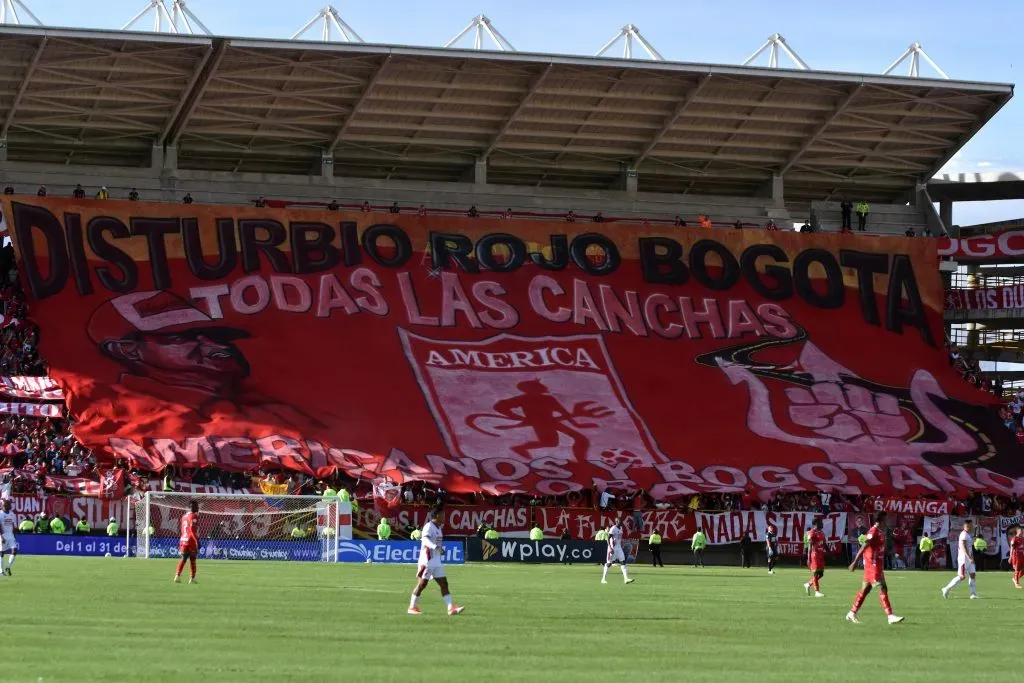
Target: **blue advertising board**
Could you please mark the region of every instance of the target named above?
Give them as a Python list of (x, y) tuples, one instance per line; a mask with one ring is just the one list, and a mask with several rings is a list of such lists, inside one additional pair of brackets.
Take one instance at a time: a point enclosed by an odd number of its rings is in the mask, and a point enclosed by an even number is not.
[[(199, 559), (252, 560), (293, 561), (322, 561), (327, 546), (319, 540), (217, 540), (207, 539), (200, 544)], [(149, 558), (179, 557), (178, 538), (152, 538), (149, 545)]]
[(19, 546), (19, 553), (32, 555), (104, 556), (108, 553), (112, 556), (124, 556), (126, 546), (125, 537), (54, 535), (17, 534), (16, 538)]
[[(368, 560), (375, 563), (417, 564), (421, 545), (419, 541), (400, 541), (344, 540), (338, 542), (338, 562), (364, 562)], [(462, 541), (445, 541), (443, 545), (445, 549), (444, 562), (448, 564), (465, 564), (465, 554)]]
[[(200, 547), (199, 558), (207, 559), (302, 561), (324, 561), (330, 559), (331, 545), (318, 540), (205, 540)], [(124, 538), (86, 536), (18, 534), (19, 552), (28, 555), (104, 556), (108, 554), (117, 557), (126, 555), (126, 543)], [(339, 540), (337, 544), (337, 562), (363, 562), (405, 564), (416, 564), (419, 556), (420, 542), (414, 541)], [(156, 558), (173, 558), (179, 556), (177, 538), (162, 537), (150, 539), (149, 556)], [(465, 553), (462, 541), (446, 541), (444, 563), (449, 564), (465, 564)], [(135, 542), (133, 538), (129, 554), (135, 555)]]

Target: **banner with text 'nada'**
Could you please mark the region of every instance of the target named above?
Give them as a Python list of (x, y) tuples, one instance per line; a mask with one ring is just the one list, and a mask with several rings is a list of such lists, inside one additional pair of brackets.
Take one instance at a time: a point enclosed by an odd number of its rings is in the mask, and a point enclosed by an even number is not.
[(14, 197), (2, 200), (34, 317), (43, 329), (41, 349), (77, 423), (75, 435), (109, 462), (119, 457), (148, 470), (209, 464), (231, 470), (276, 467), (323, 475), (339, 469), (354, 477), (428, 480), (454, 491), (563, 493), (588, 487), (645, 488), (658, 500), (705, 491), (819, 488), (905, 496), (980, 489), (1013, 492), (1024, 467), (1018, 445), (985, 402), (948, 367), (942, 348), (942, 295), (933, 240), (458, 218)]

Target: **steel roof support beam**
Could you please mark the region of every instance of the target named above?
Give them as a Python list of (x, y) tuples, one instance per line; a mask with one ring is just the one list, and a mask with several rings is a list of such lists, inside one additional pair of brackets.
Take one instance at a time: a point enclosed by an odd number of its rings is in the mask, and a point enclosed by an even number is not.
[(162, 147), (173, 125), (181, 111), (185, 107), (190, 93), (203, 72), (210, 59), (217, 49), (215, 45), (211, 44), (206, 51), (194, 70), (192, 75), (183, 90), (176, 106), (167, 120), (164, 127), (154, 145)]
[(19, 9), (25, 13), (31, 20), (35, 24), (41, 26), (43, 25), (36, 15), (20, 0), (0, 0), (0, 24), (10, 24), (21, 25), (22, 22), (18, 12)]
[(658, 61), (665, 61), (662, 56), (642, 35), (637, 26), (631, 24), (627, 24), (620, 29), (618, 33), (594, 54), (599, 57), (605, 55), (613, 45), (621, 39), (623, 42), (623, 58), (629, 59), (633, 59), (633, 42), (636, 41), (647, 54), (651, 60)]
[(490, 38), (496, 48), (500, 51), (517, 52), (514, 47), (493, 25), (489, 18), (481, 14), (473, 18), (467, 26), (443, 46), (449, 49), (470, 32), (474, 32), (473, 49), (479, 50), (483, 49), (485, 33)]
[(293, 41), (306, 34), (317, 22), (322, 22), (321, 35), (321, 40), (328, 43), (331, 39), (331, 30), (332, 26), (338, 33), (343, 42), (364, 42), (360, 35), (353, 30), (342, 18), (337, 10), (331, 5), (327, 5), (320, 10), (317, 15), (312, 18), (290, 37)]
[(923, 57), (926, 62), (944, 79), (949, 80), (949, 76), (936, 64), (924, 50), (920, 43), (915, 41), (885, 70), (883, 71), (883, 75), (891, 75), (894, 70), (901, 64), (909, 59), (909, 70), (908, 75), (912, 78), (916, 78), (920, 77), (920, 59)]
[(709, 72), (701, 78), (692, 89), (685, 94), (674, 110), (665, 120), (663, 124), (645, 145), (639, 154), (634, 158), (633, 165), (634, 170), (642, 163), (675, 125), (684, 112), (697, 98), (711, 80), (712, 76)]
[(787, 44), (783, 36), (778, 33), (773, 33), (760, 48), (751, 55), (743, 62), (743, 66), (747, 66), (751, 64), (766, 51), (769, 51), (769, 68), (778, 68), (779, 64), (779, 54), (780, 50), (789, 57), (799, 70), (809, 70), (810, 68)]
[(526, 93), (514, 110), (509, 114), (498, 131), (490, 140), (480, 155), (480, 159), (486, 161), (494, 150), (502, 137), (509, 129), (520, 113), (530, 104), (539, 88), (548, 77), (554, 68), (554, 64), (548, 64), (543, 71), (533, 79), (528, 88)]
[(843, 114), (859, 92), (862, 86), (858, 85), (850, 89), (847, 95), (837, 103), (831, 114), (824, 119), (805, 139), (803, 143), (788, 157), (786, 161), (777, 171), (778, 176), (784, 176), (810, 147), (814, 145), (833, 121)]
[(198, 77), (193, 79), (192, 86), (183, 96), (184, 106), (180, 108), (170, 125), (165, 127), (165, 131), (161, 135), (162, 139), (171, 145), (176, 145), (209, 85), (214, 78), (218, 68), (227, 50), (228, 40), (220, 39), (216, 43), (212, 54), (206, 61)]
[(332, 156), (363, 105), (369, 97), (370, 93), (384, 73), (392, 60), (392, 55), (388, 55), (380, 64), (367, 83), (364, 89), (357, 100), (353, 105), (325, 151), (326, 155)]
[(17, 92), (14, 98), (4, 122), (2, 129), (0, 129), (0, 140), (6, 140), (10, 129), (13, 123), (17, 111), (23, 100), (32, 78), (41, 59), (48, 43), (48, 38), (43, 36), (27, 68)]

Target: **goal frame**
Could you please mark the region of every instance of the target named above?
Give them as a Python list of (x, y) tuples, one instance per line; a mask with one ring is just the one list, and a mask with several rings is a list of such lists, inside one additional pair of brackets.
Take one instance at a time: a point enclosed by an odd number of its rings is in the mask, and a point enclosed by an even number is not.
[[(207, 493), (146, 491), (144, 495), (127, 501), (126, 530), (126, 555), (142, 559), (151, 559), (150, 536), (136, 530), (133, 548), (132, 529), (149, 529), (152, 525), (152, 508), (159, 500), (173, 498), (202, 501), (220, 500), (227, 501), (265, 501), (271, 499), (278, 501), (303, 501), (309, 504), (306, 510), (314, 513), (319, 521), (321, 514), (325, 514), (328, 523), (322, 526), (317, 525), (317, 534), (321, 547), (321, 562), (337, 562), (339, 541), (352, 540), (352, 506), (349, 502), (312, 495), (269, 495), (254, 493)], [(348, 517), (348, 524), (342, 524), (342, 517)], [(139, 515), (138, 508), (141, 504), (143, 513)], [(270, 541), (287, 543), (289, 541)]]

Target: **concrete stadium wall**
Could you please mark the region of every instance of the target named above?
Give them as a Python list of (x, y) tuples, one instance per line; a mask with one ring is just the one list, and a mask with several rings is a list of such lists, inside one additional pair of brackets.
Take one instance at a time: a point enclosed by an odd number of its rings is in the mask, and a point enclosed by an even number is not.
[[(376, 205), (388, 205), (395, 200), (404, 206), (418, 206), (465, 211), (472, 204), (482, 211), (518, 211), (595, 213), (599, 210), (608, 216), (670, 219), (679, 214), (692, 223), (700, 212), (708, 215), (716, 222), (732, 223), (737, 220), (762, 225), (771, 219), (784, 228), (793, 222), (792, 214), (769, 197), (733, 197), (631, 192), (623, 190), (590, 190), (473, 183), (355, 179), (317, 175), (231, 173), (178, 170), (169, 173), (158, 169), (38, 164), (10, 161), (0, 165), (0, 183), (13, 185), (19, 194), (33, 194), (43, 184), (52, 196), (69, 196), (76, 184), (81, 183), (89, 196), (105, 185), (113, 197), (124, 197), (135, 187), (143, 200), (177, 202), (188, 191), (196, 202), (234, 205), (249, 204), (258, 196), (296, 201), (354, 203), (368, 201)], [(915, 206), (873, 204), (869, 228), (871, 233), (902, 235), (908, 226), (920, 233), (928, 223), (925, 213)], [(838, 230), (840, 225), (838, 203), (815, 203), (813, 207), (823, 231)]]
[(627, 192), (623, 190), (581, 190), (492, 184), (396, 181), (285, 174), (239, 174), (182, 170), (161, 174), (149, 168), (98, 167), (7, 162), (0, 167), (0, 183), (13, 185), (19, 194), (33, 194), (44, 184), (51, 196), (69, 196), (76, 183), (81, 183), (90, 197), (102, 186), (106, 186), (113, 197), (124, 197), (135, 187), (143, 200), (178, 202), (187, 191), (198, 202), (225, 204), (249, 204), (258, 196), (296, 201), (354, 203), (370, 202), (377, 205), (388, 205), (395, 200), (404, 206), (420, 206), (465, 211), (472, 204), (482, 211), (523, 211), (566, 212), (571, 209), (580, 214), (590, 214), (600, 211), (606, 215), (671, 219), (678, 214), (693, 222), (698, 213), (707, 213), (716, 222), (733, 222), (737, 220), (762, 225), (770, 218), (783, 227), (792, 220), (787, 210), (775, 206), (771, 198), (732, 197)]

